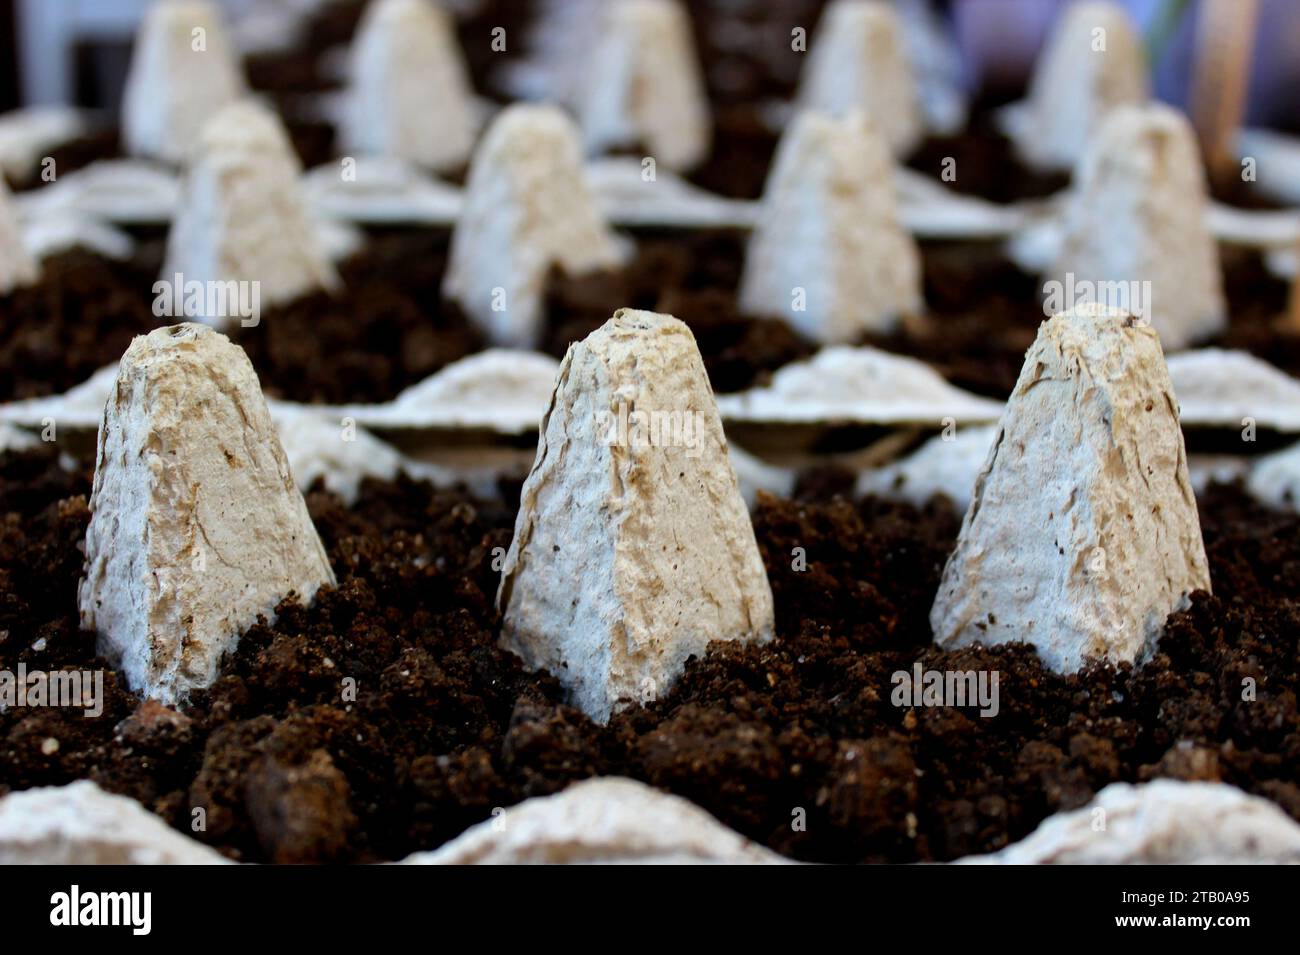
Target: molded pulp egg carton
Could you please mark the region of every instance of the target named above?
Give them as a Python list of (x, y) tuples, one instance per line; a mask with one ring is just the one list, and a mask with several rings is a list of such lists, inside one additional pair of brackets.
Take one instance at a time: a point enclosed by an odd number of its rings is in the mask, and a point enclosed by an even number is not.
[[(855, 459), (861, 493), (896, 494), (919, 502), (940, 491), (964, 508), (995, 436), (1004, 405), (954, 388), (922, 362), (865, 347), (829, 344), (812, 357), (777, 370), (768, 384), (716, 398), (742, 489), (750, 500), (757, 488), (788, 494), (798, 468), (818, 460), (815, 452), (782, 453), (805, 444), (798, 436), (846, 424), (876, 429), (882, 437)], [(462, 482), (487, 491), (502, 474), (522, 475), (535, 455), (518, 440), (534, 434), (551, 398), (560, 363), (541, 352), (491, 347), (445, 368), (387, 402), (324, 407), (271, 400), (270, 412), (301, 488), (322, 477), (327, 487), (350, 499), (365, 476), (391, 478), (400, 471), (446, 485)], [(573, 785), (558, 795), (526, 801), (431, 852), (414, 853), (407, 864), (530, 862), (655, 862), (780, 863), (788, 861), (739, 836), (687, 801), (624, 778), (598, 778)], [(960, 860), (964, 863), (1139, 862), (1300, 862), (1300, 827), (1271, 803), (1222, 784), (1161, 781), (1140, 785), (1112, 784), (1081, 809), (1055, 814), (1024, 840), (994, 855)], [(224, 863), (216, 852), (168, 827), (140, 805), (86, 782), (19, 792), (0, 799), (0, 862)], [(130, 256), (133, 239), (118, 226), (169, 223), (178, 206), (181, 184), (172, 166), (125, 158), (97, 163), (15, 200), (27, 246), (37, 256), (77, 244), (119, 260)], [(396, 224), (450, 229), (462, 210), (464, 189), (394, 158), (361, 158), (353, 181), (341, 181), (334, 163), (305, 172), (303, 182), (323, 247), (337, 261), (366, 241), (360, 226)], [(1300, 382), (1248, 354), (1201, 348), (1170, 354), (1168, 365), (1186, 433), (1239, 429), (1248, 417), (1263, 432), (1300, 435)], [(901, 222), (918, 239), (1002, 242), (1012, 261), (1040, 273), (1060, 249), (1068, 196), (1008, 206), (960, 195), (913, 171), (894, 172)], [(615, 228), (754, 228), (762, 206), (712, 195), (663, 168), (646, 184), (638, 158), (591, 158), (585, 172), (599, 208)], [(117, 376), (115, 365), (60, 395), (0, 405), (0, 449), (31, 447), (46, 420), (57, 420), (62, 440), (91, 447)], [(12, 174), (31, 170), (47, 148), (84, 130), (86, 119), (72, 111), (46, 108), (0, 117), (0, 166)], [(1215, 205), (1209, 212), (1210, 229), (1220, 241), (1264, 248), (1280, 272), (1293, 269), (1300, 219), (1296, 212), (1248, 212)], [(1253, 493), (1273, 504), (1300, 499), (1299, 447), (1264, 457), (1192, 459), (1193, 482), (1244, 474)], [(534, 56), (518, 68), (518, 86), (535, 98), (560, 95), (573, 80), (562, 68), (574, 43), (585, 43), (575, 2), (563, 29), (538, 28)], [(1300, 147), (1276, 134), (1242, 131), (1242, 153), (1274, 156), (1264, 187), (1291, 200), (1300, 195)], [(965, 106), (950, 84), (926, 71), (922, 99), (931, 128), (960, 128)], [(1032, 104), (1021, 104), (1003, 116), (1010, 130), (1032, 123)], [(315, 108), (332, 120), (345, 120), (346, 103), (324, 96)], [(943, 43), (909, 15), (909, 44)], [(343, 418), (361, 428), (355, 443), (336, 440)], [(772, 104), (773, 123), (782, 124), (794, 113), (790, 104)], [(496, 106), (475, 102), (477, 124), (489, 123)], [(956, 438), (936, 436), (948, 421), (958, 425)], [(1099, 809), (1109, 818), (1103, 830), (1093, 826)]]

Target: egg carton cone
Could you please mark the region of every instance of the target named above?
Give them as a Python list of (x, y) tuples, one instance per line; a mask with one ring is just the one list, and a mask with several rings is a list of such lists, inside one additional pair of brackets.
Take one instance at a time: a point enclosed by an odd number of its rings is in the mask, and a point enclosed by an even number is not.
[(1007, 406), (974, 489), (956, 546), (944, 570), (930, 617), (936, 643), (944, 648), (1023, 641), (1033, 645), (1046, 666), (1061, 673), (1075, 672), (1089, 662), (1136, 663), (1152, 656), (1167, 615), (1186, 606), (1192, 592), (1212, 589), (1174, 390), (1155, 331), (1127, 313), (1093, 305), (1056, 315), (1041, 326)]
[(774, 632), (772, 595), (695, 339), (683, 322), (662, 314), (624, 309), (565, 354), (541, 428), (536, 459), (523, 488), (513, 541), (505, 557), (497, 603), (503, 617), (502, 642), (532, 668), (549, 670), (571, 693), (575, 705), (601, 723), (614, 711), (666, 694), (691, 656), (701, 656), (709, 644), (720, 641), (768, 643)]
[(825, 9), (813, 35), (797, 94), (796, 108), (840, 116), (856, 110), (866, 115), (894, 156), (906, 156), (914, 150), (926, 132), (918, 83), (907, 55), (903, 21), (890, 4), (879, 0), (836, 0)]
[(124, 672), (129, 689), (169, 705), (214, 682), (222, 656), (248, 627), (292, 592), (309, 602), (319, 587), (336, 581), (281, 446), (253, 367), (241, 349), (202, 324), (165, 327), (136, 338), (122, 359), (101, 423), (85, 548), (86, 566), (77, 598), (83, 626), (98, 633), (98, 651)]
[(437, 172), (459, 170), (468, 160), (478, 131), (479, 119), (467, 70), (450, 15), (434, 0), (372, 0), (365, 10), (350, 52), (349, 83), (339, 133), (341, 151), (346, 155), (386, 156)]
[(705, 159), (710, 148), (711, 122), (709, 102), (685, 7), (677, 0), (623, 0), (603, 6), (598, 15), (595, 41), (578, 84), (576, 110), (586, 149), (594, 155), (613, 149), (639, 147), (667, 169), (677, 171), (690, 169)]
[(1149, 81), (1145, 54), (1139, 30), (1120, 4), (1103, 0), (1090, 0), (1065, 6), (1035, 64), (1027, 99), (1004, 113), (1006, 130), (1016, 143), (1022, 156), (1030, 163), (1047, 169), (1070, 170), (1109, 112), (1117, 107), (1142, 104), (1149, 98)]
[(237, 56), (229, 41), (217, 7), (206, 0), (162, 0), (149, 7), (138, 30), (123, 95), (122, 110), (122, 139), (128, 153), (176, 164), (186, 161), (208, 117), (245, 94), (245, 84)]
[[(242, 100), (224, 106), (203, 125), (182, 182), (176, 217), (172, 220), (160, 281), (171, 284), (174, 296), (191, 283), (236, 284), (254, 289), (261, 308), (286, 303), (312, 292), (337, 288), (341, 281), (321, 243), (318, 227), (310, 214), (300, 183), (301, 169), (279, 117), (253, 100)], [(228, 310), (212, 314), (185, 314), (225, 330), (236, 323), (260, 318)]]
[(783, 135), (765, 187), (759, 217), (748, 243), (738, 296), (740, 308), (750, 314), (778, 315), (808, 339), (825, 345), (852, 341), (869, 332), (889, 332), (905, 317), (923, 310), (919, 248), (897, 216), (890, 157), (874, 125), (856, 109), (841, 117), (810, 111), (800, 114)]
[(1132, 311), (1155, 328), (1167, 352), (1186, 348), (1226, 329), (1227, 311), (1218, 248), (1207, 219), (1207, 184), (1193, 129), (1187, 119), (1172, 107), (1153, 105), (1115, 107), (1100, 123), (1076, 170), (1073, 193), (1065, 212), (1064, 238), (1057, 257), (1045, 276), (1044, 288), (1079, 289), (1095, 288), (1096, 300)]
[(596, 204), (585, 178), (577, 129), (562, 111), (552, 106), (514, 105), (503, 111), (488, 129), (471, 165), (463, 204), (452, 233), (450, 254), (443, 282), (443, 293), (460, 305), (493, 345), (516, 348), (534, 347), (541, 333), (541, 309), (545, 278), (554, 267), (572, 276), (618, 267), (628, 251), (618, 240)]

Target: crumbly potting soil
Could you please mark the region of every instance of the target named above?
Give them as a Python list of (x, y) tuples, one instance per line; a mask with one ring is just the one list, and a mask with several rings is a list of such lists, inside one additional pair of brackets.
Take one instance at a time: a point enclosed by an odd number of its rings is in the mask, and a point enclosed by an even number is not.
[[(398, 229), (374, 231), (364, 247), (340, 266), (345, 288), (336, 296), (319, 293), (281, 307), (265, 308), (257, 327), (231, 329), (231, 337), (248, 351), (268, 395), (295, 401), (337, 404), (385, 401), (448, 364), (487, 346), (462, 311), (439, 294), (450, 239), (447, 230)], [(809, 356), (815, 349), (782, 320), (741, 315), (736, 300), (745, 246), (745, 234), (732, 230), (641, 230), (634, 259), (622, 270), (574, 278), (555, 274), (549, 280), (542, 348), (557, 357), (624, 306), (674, 313), (693, 329), (715, 391), (724, 394), (763, 384), (784, 364)], [(176, 319), (153, 316), (151, 287), (161, 265), (162, 242), (154, 236), (130, 262), (117, 263), (78, 249), (50, 257), (40, 283), (0, 298), (0, 401), (60, 393), (121, 356), (133, 336)], [(927, 314), (907, 321), (894, 334), (867, 336), (863, 342), (922, 359), (955, 385), (1000, 399), (1010, 393), (1043, 315), (1038, 303), (1038, 280), (1009, 263), (996, 243), (928, 242), (921, 244)], [(1277, 326), (1287, 298), (1287, 283), (1270, 274), (1256, 251), (1225, 247), (1223, 255), (1231, 317), (1229, 330), (1211, 345), (1247, 350), (1291, 373), (1300, 375), (1300, 334)]]
[[(207, 826), (192, 835), (240, 861), (373, 861), (434, 847), (503, 807), (597, 774), (625, 774), (691, 799), (737, 830), (797, 859), (840, 862), (944, 860), (997, 849), (1024, 836), (1052, 812), (1077, 808), (1108, 782), (1157, 778), (1220, 779), (1271, 799), (1300, 820), (1297, 642), (1300, 627), (1300, 519), (1254, 505), (1238, 487), (1215, 487), (1200, 503), (1216, 596), (1197, 594), (1189, 610), (1171, 615), (1157, 658), (1139, 671), (1098, 667), (1068, 678), (1047, 673), (1027, 646), (943, 652), (930, 645), (927, 614), (960, 518), (944, 499), (925, 508), (826, 496), (834, 481), (808, 481), (803, 501), (763, 499), (753, 519), (776, 599), (778, 639), (763, 649), (724, 645), (693, 662), (669, 697), (598, 726), (567, 705), (551, 677), (528, 673), (496, 644), (494, 548), (509, 544), (517, 485), (490, 502), (404, 480), (368, 483), (352, 509), (325, 492), (311, 492), (308, 502), (340, 580), (307, 608), (286, 600), (275, 625), (256, 625), (245, 635), (218, 683), (178, 712), (135, 700), (109, 670), (104, 713), (95, 719), (67, 709), (12, 708), (0, 715), (0, 792), (91, 778), (110, 791), (130, 795), (187, 834), (200, 807)], [(98, 668), (93, 635), (78, 630), (75, 601), (91, 476), (85, 466), (66, 471), (52, 448), (0, 457), (0, 668)], [(983, 718), (977, 710), (892, 705), (892, 673), (925, 669), (999, 671), (999, 713)], [(794, 547), (806, 549), (807, 569), (792, 569)]]

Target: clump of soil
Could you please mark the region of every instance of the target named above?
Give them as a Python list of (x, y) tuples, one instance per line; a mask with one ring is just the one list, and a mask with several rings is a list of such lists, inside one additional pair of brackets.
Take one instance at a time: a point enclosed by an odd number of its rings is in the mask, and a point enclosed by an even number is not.
[(448, 364), (483, 349), (485, 342), (460, 310), (442, 298), (440, 288), (448, 251), (448, 233), (444, 230), (393, 231), (377, 234), (339, 269), (345, 286), (337, 294), (316, 293), (282, 306), (265, 309), (257, 327), (231, 329), (231, 338), (247, 351), (269, 394), (302, 402), (340, 403), (385, 401)]
[[(89, 720), (72, 710), (13, 708), (0, 715), (0, 792), (85, 778), (139, 800), (173, 825), (240, 861), (359, 861), (397, 858), (441, 843), (502, 807), (599, 773), (628, 775), (691, 798), (737, 830), (797, 859), (916, 862), (994, 850), (1022, 837), (1052, 812), (1079, 807), (1107, 782), (1156, 778), (1220, 779), (1269, 798), (1300, 819), (1296, 643), (1300, 628), (1300, 519), (1253, 504), (1239, 487), (1215, 487), (1200, 503), (1216, 596), (1197, 594), (1188, 610), (1170, 616), (1157, 658), (1141, 669), (1098, 667), (1067, 678), (1045, 671), (1027, 646), (942, 652), (930, 644), (927, 614), (960, 517), (943, 498), (923, 508), (829, 496), (831, 482), (809, 480), (802, 500), (762, 499), (753, 521), (776, 599), (778, 639), (766, 648), (720, 645), (692, 663), (668, 697), (597, 726), (566, 704), (554, 679), (526, 671), (496, 644), (494, 549), (510, 542), (515, 496), (486, 501), (405, 480), (367, 483), (352, 509), (320, 490), (307, 496), (339, 579), (307, 608), (287, 601), (275, 623), (251, 627), (215, 685), (178, 712), (133, 698), (109, 670), (104, 715)], [(78, 631), (75, 603), (91, 473), (61, 468), (52, 448), (0, 458), (0, 667), (42, 669), (102, 667), (91, 634)], [(999, 671), (999, 713), (983, 719), (976, 709), (896, 707), (890, 677), (919, 661), (926, 669)], [(792, 567), (793, 548), (806, 548), (807, 570)], [(204, 809), (206, 829), (192, 833), (195, 808)]]
[(71, 250), (44, 259), (39, 281), (0, 298), (0, 402), (61, 392), (80, 383), (103, 366), (119, 359), (135, 335), (146, 333), (161, 322), (152, 313), (150, 288), (156, 276), (129, 263), (118, 263), (82, 250)]

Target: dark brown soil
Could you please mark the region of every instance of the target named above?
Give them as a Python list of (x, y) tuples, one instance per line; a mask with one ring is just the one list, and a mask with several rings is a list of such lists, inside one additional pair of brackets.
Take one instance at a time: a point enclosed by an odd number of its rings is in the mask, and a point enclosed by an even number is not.
[(84, 381), (96, 370), (120, 358), (135, 335), (147, 332), (161, 321), (152, 314), (150, 290), (157, 273), (130, 263), (119, 263), (85, 251), (73, 250), (44, 259), (42, 278), (33, 286), (20, 288), (0, 298), (0, 402), (61, 392)]
[[(335, 298), (322, 294), (265, 313), (259, 327), (235, 330), (231, 336), (246, 348), (269, 393), (301, 401), (336, 403), (386, 400), (447, 364), (485, 347), (482, 339), (457, 306), (442, 299), (440, 290), (447, 254), (448, 233), (419, 229), (381, 234), (342, 268), (347, 291)], [(692, 325), (716, 390), (735, 391), (756, 384), (781, 365), (812, 352), (783, 322), (740, 317), (734, 305), (744, 239), (735, 233), (641, 234), (634, 260), (621, 272), (574, 279), (557, 274), (551, 277), (544, 349), (561, 358), (569, 343), (579, 340), (622, 307), (664, 308)]]
[[(1025, 274), (1007, 260), (997, 244), (931, 242), (923, 245), (923, 273), (928, 314), (920, 320), (906, 323), (896, 334), (868, 338), (870, 344), (925, 360), (955, 385), (992, 397), (1004, 398), (1014, 389), (1025, 355), (1043, 318), (1039, 278)], [(1277, 325), (1285, 309), (1289, 290), (1286, 282), (1270, 273), (1258, 251), (1229, 246), (1220, 246), (1231, 323), (1225, 334), (1203, 344), (1249, 351), (1293, 375), (1300, 375), (1300, 334)]]
[(1069, 173), (1042, 172), (1031, 169), (1019, 157), (1011, 141), (996, 130), (991, 112), (973, 112), (967, 130), (956, 136), (931, 136), (925, 140), (915, 154), (908, 159), (907, 165), (942, 182), (954, 191), (1003, 203), (1045, 198), (1069, 186)]
[[(1165, 777), (1224, 780), (1269, 798), (1300, 819), (1297, 639), (1300, 634), (1300, 519), (1266, 510), (1233, 487), (1215, 487), (1200, 503), (1216, 596), (1198, 594), (1189, 610), (1171, 616), (1157, 658), (1140, 670), (1097, 668), (1067, 679), (1045, 672), (1028, 647), (941, 652), (930, 646), (927, 614), (959, 517), (942, 498), (924, 508), (839, 498), (763, 499), (754, 522), (777, 602), (778, 640), (767, 648), (720, 647), (693, 663), (669, 697), (598, 727), (567, 705), (552, 678), (523, 672), (513, 657), (495, 647), (493, 548), (509, 543), (513, 507), (402, 481), (368, 484), (352, 510), (324, 492), (309, 495), (310, 508), (340, 579), (307, 609), (287, 602), (275, 624), (251, 628), (216, 685), (180, 712), (133, 700), (109, 672), (104, 715), (88, 720), (74, 710), (14, 708), (0, 715), (0, 792), (85, 778), (135, 798), (186, 833), (202, 807), (207, 829), (192, 834), (236, 860), (285, 862), (386, 860), (440, 844), (493, 810), (598, 773), (629, 775), (690, 798), (738, 830), (798, 859), (829, 861), (937, 861), (999, 848), (1024, 835), (1051, 812), (1078, 807), (1107, 782)], [(103, 666), (74, 615), (90, 474), (61, 469), (52, 450), (0, 456), (0, 666), (47, 670)], [(929, 669), (998, 670), (1001, 712), (985, 719), (973, 709), (894, 707), (890, 675), (919, 661)], [(794, 547), (807, 549), (807, 570), (791, 569)], [(1255, 680), (1257, 699), (1242, 699), (1246, 678)]]
[[(345, 288), (336, 296), (314, 295), (282, 308), (266, 309), (257, 328), (234, 328), (230, 335), (246, 349), (262, 376), (267, 393), (303, 401), (342, 403), (386, 400), (450, 362), (480, 349), (483, 343), (460, 312), (443, 302), (439, 291), (446, 255), (446, 231), (377, 232), (361, 252), (340, 266)], [(133, 263), (116, 263), (80, 249), (47, 258), (39, 284), (0, 298), (0, 401), (56, 393), (83, 381), (94, 371), (119, 359), (134, 336), (175, 319), (154, 317), (152, 286), (161, 268), (162, 241), (146, 241)]]
[(246, 349), (269, 393), (298, 401), (336, 403), (385, 401), (449, 363), (483, 349), (484, 342), (460, 310), (442, 299), (440, 288), (448, 250), (448, 232), (427, 230), (409, 232), (400, 230), (375, 235), (359, 253), (340, 266), (345, 289), (337, 295), (319, 293), (278, 308), (264, 310), (259, 326), (232, 330), (232, 338)]
[[(265, 309), (257, 327), (231, 329), (230, 334), (249, 354), (270, 395), (306, 402), (343, 403), (385, 401), (449, 363), (482, 349), (485, 342), (459, 309), (440, 295), (449, 241), (446, 230), (387, 230), (374, 233), (363, 250), (340, 266), (345, 288), (336, 295), (316, 294), (282, 307)], [(740, 317), (733, 301), (743, 254), (743, 238), (735, 233), (644, 234), (634, 261), (622, 273), (578, 279), (552, 278), (546, 349), (558, 355), (622, 307), (667, 308), (692, 325), (718, 391), (738, 390), (763, 380), (773, 370), (812, 351), (783, 322)], [(80, 250), (49, 258), (40, 284), (0, 299), (0, 401), (56, 393), (85, 380), (93, 371), (120, 358), (133, 336), (173, 320), (153, 316), (151, 287), (161, 265), (161, 242), (147, 243), (135, 262), (121, 265)]]
[[(447, 364), (483, 348), (482, 339), (458, 308), (440, 297), (449, 234), (439, 230), (377, 230), (362, 251), (341, 266), (346, 288), (336, 297), (320, 294), (264, 313), (258, 327), (233, 329), (232, 336), (248, 351), (270, 394), (299, 401), (337, 403), (384, 401)], [(741, 316), (735, 302), (746, 241), (742, 232), (640, 232), (635, 259), (620, 272), (575, 278), (555, 274), (550, 280), (543, 348), (557, 357), (622, 307), (650, 308), (673, 313), (693, 327), (715, 390), (728, 393), (766, 382), (774, 370), (813, 351), (784, 321)], [(162, 242), (155, 238), (129, 263), (115, 263), (78, 250), (49, 259), (39, 285), (0, 298), (0, 400), (56, 393), (84, 380), (93, 371), (118, 359), (133, 336), (170, 320), (153, 317), (151, 287), (161, 262)], [(927, 314), (909, 322), (893, 335), (868, 338), (869, 343), (926, 360), (955, 385), (1000, 399), (1011, 391), (1042, 316), (1037, 279), (1009, 264), (996, 243), (923, 243), (922, 248)], [(1249, 350), (1287, 372), (1300, 375), (1300, 335), (1276, 327), (1289, 291), (1285, 282), (1269, 274), (1257, 252), (1229, 247), (1223, 253), (1231, 317), (1230, 330), (1213, 344)]]
[[(457, 307), (441, 300), (439, 290), (446, 253), (446, 234), (413, 230), (380, 236), (344, 268), (348, 293), (334, 301), (321, 295), (266, 314), (260, 327), (236, 331), (272, 393), (297, 400), (333, 402), (386, 400), (441, 366), (483, 346)], [(684, 232), (641, 230), (634, 259), (623, 270), (576, 278), (553, 274), (548, 289), (543, 349), (560, 358), (569, 344), (586, 336), (623, 306), (673, 313), (692, 327), (715, 391), (727, 393), (766, 383), (775, 370), (816, 350), (781, 320), (742, 316), (735, 301), (746, 247), (744, 233), (719, 229)], [(925, 360), (957, 386), (1000, 399), (1010, 393), (1044, 314), (1039, 303), (1039, 281), (1008, 262), (997, 243), (929, 242), (922, 245), (927, 314), (907, 322), (894, 334), (865, 339), (870, 344)], [(1300, 374), (1300, 337), (1275, 327), (1286, 301), (1287, 283), (1268, 273), (1258, 252), (1225, 247), (1224, 265), (1232, 318), (1229, 332), (1211, 344), (1248, 350), (1294, 374)]]
[[(955, 385), (996, 398), (1005, 398), (1015, 386), (1026, 352), (1044, 318), (1039, 281), (1008, 262), (996, 244), (961, 243), (927, 243), (922, 247), (927, 316), (905, 324), (896, 334), (868, 338), (870, 344), (925, 360)], [(1247, 350), (1294, 375), (1300, 375), (1300, 334), (1277, 326), (1286, 306), (1288, 283), (1268, 272), (1258, 251), (1221, 245), (1221, 252), (1230, 317), (1228, 331), (1203, 345)]]
[(1300, 330), (1280, 328), (1278, 324), (1286, 311), (1289, 288), (1287, 283), (1268, 272), (1260, 255), (1248, 250), (1236, 249), (1225, 252), (1225, 288), (1231, 307), (1231, 321), (1228, 331), (1215, 343), (1225, 348), (1245, 349), (1293, 375), (1300, 375)]
[(627, 267), (617, 272), (574, 278), (552, 275), (547, 311), (549, 318), (543, 349), (561, 358), (570, 343), (578, 341), (603, 324), (620, 307), (634, 307), (671, 313), (692, 327), (715, 392), (732, 392), (765, 382), (780, 366), (811, 354), (814, 349), (781, 320), (753, 318), (739, 314), (736, 301), (745, 247), (745, 234), (731, 231), (699, 231), (691, 232), (643, 232), (637, 236), (637, 254)]

